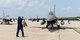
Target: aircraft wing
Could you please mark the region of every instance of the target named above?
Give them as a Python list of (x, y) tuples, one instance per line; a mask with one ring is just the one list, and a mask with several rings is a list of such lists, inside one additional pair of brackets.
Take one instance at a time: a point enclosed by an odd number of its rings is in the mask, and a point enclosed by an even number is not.
[(33, 21), (31, 22), (36, 21), (38, 22), (40, 20), (46, 20), (46, 18), (30, 18), (27, 20)]
[[(57, 20), (69, 20), (76, 21), (80, 21), (80, 17), (60, 17), (62, 18), (57, 18)], [(27, 20), (35, 21), (44, 20), (48, 20), (45, 18), (31, 18)]]
[[(80, 21), (80, 17), (64, 17), (60, 18), (57, 18), (58, 21), (61, 20), (60, 24), (61, 22), (61, 25), (64, 25), (65, 21), (64, 23), (64, 20), (68, 20), (68, 24), (70, 24), (70, 21)], [(45, 23), (47, 19), (45, 18), (30, 18), (29, 20), (33, 22), (34, 21), (40, 22), (38, 21), (40, 20), (44, 21), (40, 24), (42, 25), (45, 24)]]
[(80, 17), (63, 17), (61, 18), (56, 18), (59, 20), (69, 20), (76, 21), (80, 21)]

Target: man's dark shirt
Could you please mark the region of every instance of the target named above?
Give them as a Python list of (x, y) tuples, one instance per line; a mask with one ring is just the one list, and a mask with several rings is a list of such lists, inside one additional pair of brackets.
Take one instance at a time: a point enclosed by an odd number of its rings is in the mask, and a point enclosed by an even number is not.
[(22, 18), (18, 18), (18, 28), (22, 28), (23, 27), (22, 22), (23, 19)]

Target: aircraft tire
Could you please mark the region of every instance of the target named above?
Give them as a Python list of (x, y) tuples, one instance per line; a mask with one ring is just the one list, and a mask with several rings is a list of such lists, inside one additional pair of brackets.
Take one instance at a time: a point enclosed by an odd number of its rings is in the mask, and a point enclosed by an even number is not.
[(9, 22), (8, 23), (9, 25)]
[(70, 24), (70, 20), (68, 20), (68, 24)]
[(60, 29), (60, 25), (57, 25), (58, 29)]
[(66, 24), (65, 23), (62, 19), (61, 24), (62, 25)]
[(3, 24), (3, 22), (0, 23)]

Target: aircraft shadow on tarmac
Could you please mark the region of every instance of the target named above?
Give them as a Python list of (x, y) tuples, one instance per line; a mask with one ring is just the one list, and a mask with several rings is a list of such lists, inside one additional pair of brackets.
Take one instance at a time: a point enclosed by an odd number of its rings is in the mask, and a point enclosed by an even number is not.
[(32, 28), (36, 28), (47, 29), (50, 31), (48, 32), (53, 32), (57, 31), (61, 29), (63, 30), (68, 29), (80, 29), (80, 27), (73, 27), (61, 26), (60, 29), (58, 27), (54, 27), (51, 29), (52, 28), (40, 27), (30, 27)]
[(11, 23), (9, 24), (0, 24), (1, 25), (15, 25), (17, 23)]

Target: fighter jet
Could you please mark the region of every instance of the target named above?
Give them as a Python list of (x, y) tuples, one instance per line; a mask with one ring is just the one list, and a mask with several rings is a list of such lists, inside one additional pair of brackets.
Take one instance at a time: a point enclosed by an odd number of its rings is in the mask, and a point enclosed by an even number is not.
[(10, 19), (8, 15), (6, 17), (3, 9), (3, 18), (1, 18), (0, 17), (1, 21), (0, 20), (1, 24), (10, 24), (10, 22), (13, 22), (11, 17)]
[[(55, 16), (55, 5), (54, 8), (54, 14), (53, 11), (50, 11), (47, 17), (48, 18), (37, 18), (39, 17), (35, 18), (31, 18), (28, 20), (35, 21), (39, 22), (39, 20), (42, 20), (41, 25), (45, 25), (43, 24), (47, 23), (46, 26), (46, 28), (48, 28), (50, 24), (51, 28), (51, 29), (55, 26), (53, 25), (57, 25), (58, 28), (60, 28), (60, 24), (63, 25), (65, 24), (64, 20), (68, 20), (69, 25), (70, 23), (70, 21), (76, 21), (80, 21), (79, 18), (80, 20), (80, 17), (65, 17), (59, 18)], [(58, 21), (61, 21), (59, 25), (58, 22)]]

